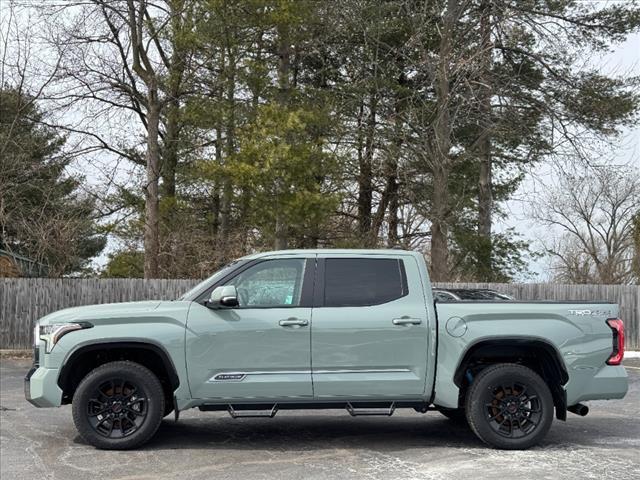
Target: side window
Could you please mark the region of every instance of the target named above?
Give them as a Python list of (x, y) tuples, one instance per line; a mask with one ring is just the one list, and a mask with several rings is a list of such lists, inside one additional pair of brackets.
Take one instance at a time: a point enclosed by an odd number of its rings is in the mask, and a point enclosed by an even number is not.
[(400, 298), (408, 294), (403, 264), (401, 260), (393, 259), (359, 258), (328, 258), (325, 262), (325, 272), (324, 305), (330, 307), (363, 306), (383, 304)]
[(231, 280), (225, 283), (235, 286), (238, 292), (239, 306), (247, 308), (256, 307), (281, 307), (298, 306), (300, 302), (305, 264), (305, 259), (280, 259), (261, 262), (247, 269)]

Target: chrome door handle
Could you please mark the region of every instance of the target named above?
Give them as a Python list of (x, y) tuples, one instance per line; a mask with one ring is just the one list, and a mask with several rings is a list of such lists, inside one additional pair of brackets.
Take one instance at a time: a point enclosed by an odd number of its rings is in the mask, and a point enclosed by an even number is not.
[(392, 320), (393, 325), (418, 325), (422, 323), (422, 320), (418, 318), (400, 317), (402, 318), (397, 318)]
[(284, 327), (289, 326), (307, 326), (309, 322), (307, 321), (309, 320), (293, 318), (287, 318), (289, 319), (279, 321), (279, 325)]

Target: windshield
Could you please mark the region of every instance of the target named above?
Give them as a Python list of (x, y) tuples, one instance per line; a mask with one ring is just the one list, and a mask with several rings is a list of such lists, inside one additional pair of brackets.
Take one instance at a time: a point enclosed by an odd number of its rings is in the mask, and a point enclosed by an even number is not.
[(203, 291), (210, 285), (220, 278), (224, 276), (242, 263), (246, 262), (246, 260), (238, 259), (240, 260), (235, 260), (226, 265), (209, 277), (202, 281), (178, 298), (178, 300), (193, 300)]

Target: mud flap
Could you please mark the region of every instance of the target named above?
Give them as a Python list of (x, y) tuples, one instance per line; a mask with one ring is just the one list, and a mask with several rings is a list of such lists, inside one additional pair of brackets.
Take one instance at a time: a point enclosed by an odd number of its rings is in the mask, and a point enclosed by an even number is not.
[(557, 390), (553, 396), (555, 401), (556, 413), (556, 418), (562, 421), (566, 421), (567, 417), (567, 397), (566, 390), (561, 387), (557, 387)]

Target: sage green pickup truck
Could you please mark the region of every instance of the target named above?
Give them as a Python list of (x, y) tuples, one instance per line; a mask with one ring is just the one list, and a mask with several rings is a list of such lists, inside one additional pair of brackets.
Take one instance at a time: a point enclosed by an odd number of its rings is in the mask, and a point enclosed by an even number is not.
[(25, 397), (36, 407), (55, 407), (70, 403), (74, 422), (83, 439), (101, 449), (126, 449), (140, 446), (154, 436), (164, 416), (196, 407), (203, 411), (227, 411), (234, 418), (263, 416), (272, 417), (281, 409), (346, 409), (350, 415), (392, 415), (397, 408), (409, 408), (421, 413), (436, 409), (453, 421), (466, 422), (479, 438), (493, 448), (523, 449), (542, 441), (554, 418), (566, 421), (567, 411), (586, 416), (588, 409), (583, 400), (623, 398), (627, 391), (627, 375), (622, 365), (624, 333), (616, 304), (596, 302), (434, 301), (426, 265), (422, 254), (399, 250), (293, 250), (256, 254), (234, 261), (175, 301), (150, 301), (69, 308), (46, 316), (35, 325), (35, 361), (25, 380)]

